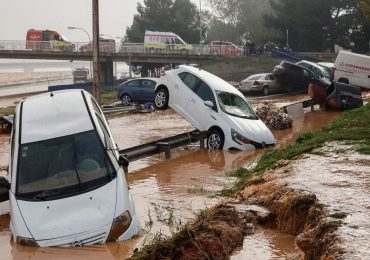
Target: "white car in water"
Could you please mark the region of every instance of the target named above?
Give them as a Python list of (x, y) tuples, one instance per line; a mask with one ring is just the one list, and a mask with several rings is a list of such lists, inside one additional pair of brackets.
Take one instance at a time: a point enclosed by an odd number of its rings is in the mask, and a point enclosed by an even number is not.
[(155, 93), (155, 100), (154, 104), (157, 109), (165, 109), (169, 106), (186, 119), (199, 130), (207, 132), (207, 146), (211, 149), (230, 149), (247, 150), (275, 145), (275, 139), (272, 133), (258, 117), (241, 92), (227, 82), (216, 76), (203, 70), (189, 66), (182, 65), (176, 69), (165, 71), (163, 76), (157, 82)]
[(127, 166), (128, 162), (124, 158), (119, 156), (118, 149), (113, 139), (106, 120), (101, 110), (91, 95), (83, 90), (63, 90), (31, 97), (20, 102), (16, 109), (11, 137), (11, 145), (8, 180), (0, 177), (0, 186), (2, 190), (1, 199), (5, 200), (4, 188), (9, 189), (10, 210), (11, 220), (10, 227), (15, 241), (23, 245), (44, 247), (49, 246), (67, 246), (88, 245), (118, 240), (129, 239), (140, 231), (141, 227), (136, 215), (133, 201), (129, 193), (127, 183), (121, 166)]

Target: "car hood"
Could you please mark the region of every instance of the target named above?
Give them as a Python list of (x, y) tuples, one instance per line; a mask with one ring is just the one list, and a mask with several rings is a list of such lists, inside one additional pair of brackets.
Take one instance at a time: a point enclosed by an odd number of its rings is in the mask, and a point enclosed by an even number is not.
[(226, 115), (224, 115), (228, 117), (229, 125), (236, 131), (240, 134), (252, 141), (261, 144), (263, 143), (267, 145), (275, 144), (276, 141), (274, 136), (270, 130), (260, 119), (256, 120), (242, 118), (233, 116)]
[(80, 233), (95, 229), (102, 226), (110, 226), (113, 220), (115, 211), (116, 183), (116, 179), (99, 188), (89, 192), (67, 198), (47, 201), (30, 201), (18, 200), (17, 203), (24, 220), (30, 232), (35, 240), (43, 240), (59, 238), (66, 238), (75, 236)]

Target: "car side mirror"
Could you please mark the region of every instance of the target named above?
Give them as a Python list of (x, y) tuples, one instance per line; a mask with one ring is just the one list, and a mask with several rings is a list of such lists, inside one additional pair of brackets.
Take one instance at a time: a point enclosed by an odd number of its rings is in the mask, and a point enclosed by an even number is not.
[(120, 166), (122, 166), (127, 168), (129, 165), (129, 161), (126, 157), (122, 156), (119, 156), (118, 162)]
[(207, 101), (209, 100), (205, 101), (204, 100), (204, 105), (205, 105), (211, 108), (214, 108), (214, 103), (211, 101)]
[(9, 200), (9, 194), (10, 184), (5, 177), (0, 177), (0, 202), (3, 202)]

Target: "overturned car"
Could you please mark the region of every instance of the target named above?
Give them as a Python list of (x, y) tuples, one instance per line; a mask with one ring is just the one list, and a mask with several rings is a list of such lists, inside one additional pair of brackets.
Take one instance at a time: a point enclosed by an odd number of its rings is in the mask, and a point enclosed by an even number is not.
[(248, 150), (275, 145), (275, 139), (272, 133), (258, 117), (241, 92), (227, 82), (212, 74), (203, 70), (189, 66), (181, 65), (179, 68), (167, 71), (161, 77), (158, 81), (155, 92), (155, 108), (164, 110), (169, 106), (182, 116), (198, 129), (207, 133), (207, 145), (209, 149), (229, 149)]
[(341, 111), (360, 107), (363, 105), (362, 92), (360, 87), (354, 86), (348, 84), (332, 81), (328, 79), (324, 78), (319, 80), (313, 80), (310, 84), (308, 88), (308, 93), (310, 97), (314, 100), (320, 105), (320, 109), (327, 109), (337, 111)]

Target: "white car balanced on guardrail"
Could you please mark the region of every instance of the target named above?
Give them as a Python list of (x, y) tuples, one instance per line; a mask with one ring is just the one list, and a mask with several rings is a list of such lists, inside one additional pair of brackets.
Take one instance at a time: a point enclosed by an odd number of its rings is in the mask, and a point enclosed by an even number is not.
[(211, 149), (229, 149), (233, 148), (241, 150), (248, 150), (275, 145), (275, 139), (272, 133), (267, 127), (258, 117), (241, 92), (227, 82), (216, 76), (203, 70), (190, 66), (181, 65), (177, 69), (166, 71), (164, 73), (157, 82), (155, 96), (155, 105), (157, 109), (165, 109), (169, 106), (195, 126), (199, 131), (207, 131), (207, 146)]

